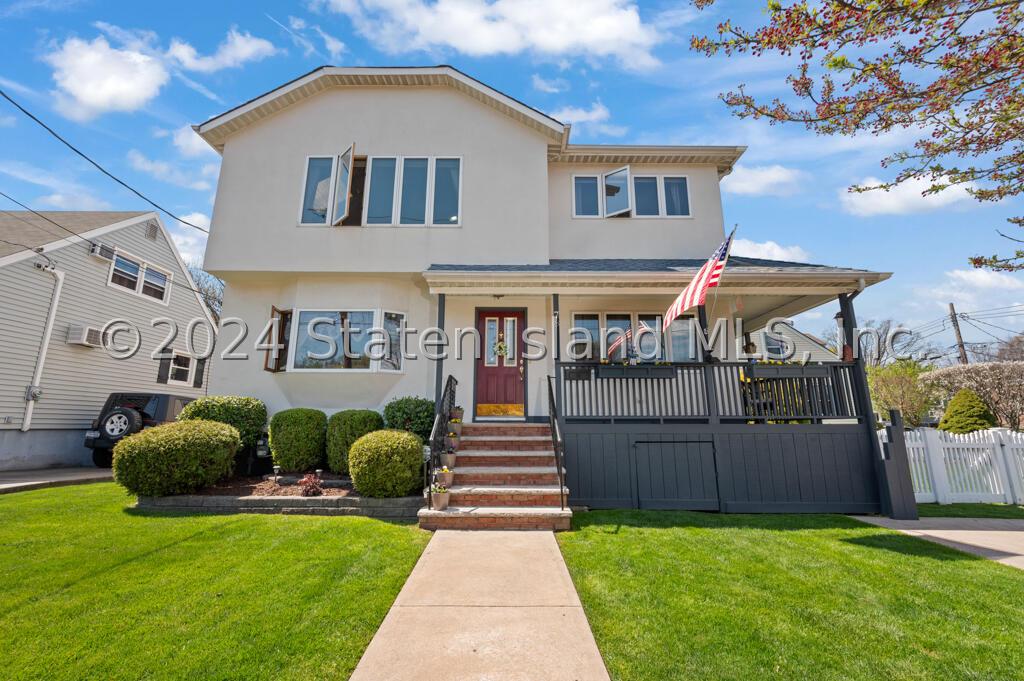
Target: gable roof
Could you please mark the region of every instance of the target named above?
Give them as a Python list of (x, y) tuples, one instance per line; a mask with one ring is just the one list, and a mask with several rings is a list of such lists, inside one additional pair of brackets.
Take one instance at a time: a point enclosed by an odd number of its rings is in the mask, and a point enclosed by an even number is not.
[(54, 221), (68, 230), (64, 230), (43, 218), (29, 211), (13, 211), (1, 210), (0, 215), (0, 259), (28, 249), (34, 249), (67, 239), (72, 242), (79, 241), (69, 231), (79, 235), (100, 228), (144, 215), (146, 212), (104, 211), (41, 211), (39, 214)]

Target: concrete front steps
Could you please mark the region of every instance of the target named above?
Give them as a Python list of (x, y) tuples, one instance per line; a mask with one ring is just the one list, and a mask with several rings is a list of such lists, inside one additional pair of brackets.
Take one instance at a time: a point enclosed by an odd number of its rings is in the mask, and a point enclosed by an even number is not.
[(425, 529), (495, 529), (566, 530), (570, 528), (572, 512), (567, 508), (561, 509), (561, 494), (568, 498), (568, 489), (559, 487), (557, 466), (548, 426), (532, 424), (491, 424), (475, 423), (463, 425), (460, 448), (457, 452), (449, 507), (443, 510), (421, 509), (418, 514), (420, 526)]

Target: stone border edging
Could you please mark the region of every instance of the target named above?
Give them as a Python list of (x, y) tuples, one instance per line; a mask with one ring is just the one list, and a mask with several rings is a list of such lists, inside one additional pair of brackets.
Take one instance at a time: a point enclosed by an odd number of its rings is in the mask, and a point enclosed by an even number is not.
[(415, 520), (419, 509), (425, 505), (423, 497), (377, 498), (337, 496), (304, 497), (300, 496), (242, 496), (177, 495), (165, 497), (139, 497), (135, 508), (145, 510), (171, 511), (189, 513), (251, 513), (317, 515), (355, 515), (383, 519), (402, 519)]

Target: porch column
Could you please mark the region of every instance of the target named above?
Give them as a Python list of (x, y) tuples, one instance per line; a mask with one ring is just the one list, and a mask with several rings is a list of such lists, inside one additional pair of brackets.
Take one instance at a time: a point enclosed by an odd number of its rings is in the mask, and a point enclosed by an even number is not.
[[(443, 386), (443, 359), (440, 358), (435, 361), (435, 405), (440, 403)], [(436, 326), (443, 331), (445, 324), (445, 293), (439, 293), (437, 303), (437, 317)]]
[(562, 407), (563, 391), (560, 361), (560, 299), (558, 293), (552, 293), (552, 314), (553, 328), (552, 332), (553, 346), (553, 364), (555, 387), (555, 395), (556, 405), (560, 413), (563, 409)]
[[(854, 362), (853, 379), (859, 410), (864, 416), (863, 428), (871, 449), (879, 490), (882, 513), (895, 519), (917, 519), (916, 505), (899, 498), (910, 477), (909, 467), (904, 458), (902, 470), (886, 465), (875, 428), (875, 414), (873, 410), (863, 357), (857, 348), (852, 345), (857, 342), (855, 337), (856, 319), (852, 301), (857, 294), (839, 294), (838, 299), (842, 324), (842, 356), (845, 361), (849, 361), (848, 356)], [(902, 419), (898, 425), (902, 428)], [(912, 485), (910, 487), (912, 497)]]

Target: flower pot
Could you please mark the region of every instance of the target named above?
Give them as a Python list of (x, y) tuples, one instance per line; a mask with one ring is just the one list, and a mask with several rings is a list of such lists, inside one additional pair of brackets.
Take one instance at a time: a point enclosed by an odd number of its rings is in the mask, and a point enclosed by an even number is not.
[(462, 431), (462, 427), (463, 425), (461, 421), (457, 423), (449, 423), (447, 427), (448, 427), (449, 432), (453, 432), (461, 437)]
[(440, 455), (440, 462), (442, 467), (446, 467), (450, 469), (454, 468), (456, 463), (456, 454), (452, 453), (445, 453)]
[(449, 418), (462, 420), (464, 415), (464, 409), (461, 407), (454, 407), (449, 414)]
[(445, 442), (447, 448), (454, 450), (458, 450), (459, 446), (459, 437), (452, 438), (446, 437)]
[(449, 506), (450, 495), (449, 491), (444, 493), (432, 493), (432, 505), (434, 510), (444, 510)]
[(448, 472), (444, 472), (436, 471), (435, 476), (436, 482), (446, 487), (451, 487), (453, 483), (454, 479), (454, 473), (449, 470)]

